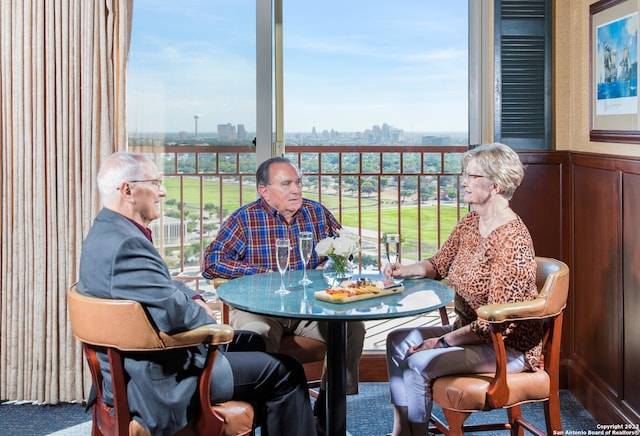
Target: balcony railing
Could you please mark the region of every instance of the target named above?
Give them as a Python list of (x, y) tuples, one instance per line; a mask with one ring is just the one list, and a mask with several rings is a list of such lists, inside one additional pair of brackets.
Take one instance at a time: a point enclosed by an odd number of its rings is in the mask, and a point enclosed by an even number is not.
[[(461, 198), (461, 154), (467, 150), (467, 146), (287, 146), (286, 154), (302, 171), (304, 196), (320, 201), (332, 211), (344, 226), (359, 234), (363, 249), (359, 263), (362, 268), (378, 269), (383, 263), (380, 240), (384, 233), (400, 233), (403, 239), (401, 257), (405, 260), (417, 260), (435, 252), (467, 209)], [(163, 201), (163, 217), (153, 224), (155, 242), (171, 269), (176, 272), (197, 271), (202, 263), (202, 252), (212, 239), (223, 220), (238, 207), (256, 198), (255, 174), (256, 162), (255, 148), (250, 146), (129, 146), (130, 151), (144, 153), (153, 159), (164, 174), (164, 181), (168, 194)]]

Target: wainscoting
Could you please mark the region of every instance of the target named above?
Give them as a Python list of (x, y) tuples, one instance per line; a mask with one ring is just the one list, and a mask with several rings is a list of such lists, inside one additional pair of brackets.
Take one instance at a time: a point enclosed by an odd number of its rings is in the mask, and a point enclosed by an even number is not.
[(527, 167), (525, 180), (513, 199), (512, 206), (530, 228), (538, 255), (558, 258), (566, 262), (572, 270), (571, 286), (563, 337), (563, 383), (600, 423), (640, 422), (640, 377), (634, 373), (640, 366), (640, 160), (606, 155), (561, 152), (539, 153), (521, 152), (521, 157)]

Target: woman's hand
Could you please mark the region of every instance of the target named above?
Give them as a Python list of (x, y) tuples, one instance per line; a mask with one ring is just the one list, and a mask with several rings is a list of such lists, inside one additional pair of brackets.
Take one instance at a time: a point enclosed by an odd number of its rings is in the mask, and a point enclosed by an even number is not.
[(393, 271), (393, 267), (390, 264), (386, 264), (383, 270), (383, 272), (384, 276), (388, 279), (390, 279), (394, 276), (392, 275)]
[(419, 351), (429, 350), (439, 348), (438, 345), (439, 337), (434, 337), (432, 338), (426, 338), (421, 344), (410, 346), (407, 353), (407, 357)]
[(397, 278), (404, 278), (403, 274), (407, 271), (407, 267), (399, 263), (397, 263), (392, 266), (389, 264), (385, 265), (383, 272), (384, 276), (388, 279)]
[(407, 265), (397, 263), (392, 266), (389, 264), (385, 265), (383, 273), (387, 279), (396, 278), (402, 278), (406, 279), (427, 277), (428, 278), (433, 278), (436, 276), (436, 272), (431, 263), (430, 260), (423, 260), (423, 261)]

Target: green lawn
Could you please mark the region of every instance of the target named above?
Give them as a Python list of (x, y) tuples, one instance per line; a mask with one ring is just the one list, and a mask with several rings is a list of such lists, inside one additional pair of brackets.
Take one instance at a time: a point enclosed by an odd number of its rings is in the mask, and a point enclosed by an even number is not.
[[(221, 196), (222, 196), (223, 208), (228, 212), (232, 212), (240, 206), (240, 193), (238, 187), (238, 182), (236, 178), (236, 181), (222, 184), (222, 189), (219, 181), (204, 180), (202, 184), (203, 199), (202, 200), (203, 206), (209, 203), (219, 205)], [(183, 192), (183, 201), (188, 208), (200, 209), (200, 179), (184, 178), (182, 190)], [(180, 202), (180, 182), (178, 178), (165, 177), (164, 181), (164, 185), (168, 192), (167, 199), (174, 199)], [(242, 186), (242, 195), (243, 203), (246, 203), (256, 198), (256, 192), (255, 183), (251, 184), (246, 184)]]
[[(358, 228), (358, 219), (362, 219), (361, 228), (375, 232), (378, 228), (378, 216), (377, 199), (364, 197), (360, 201), (360, 211), (357, 196), (343, 194), (341, 206), (337, 194), (322, 192), (322, 203), (338, 216), (337, 210), (342, 210), (341, 222), (344, 226)], [(399, 231), (403, 236), (403, 249), (404, 253), (417, 252), (416, 242), (418, 241), (418, 205), (402, 205), (399, 212), (392, 198), (382, 201), (388, 201), (388, 205), (382, 205), (380, 219), (381, 225), (380, 232), (394, 233)], [(436, 234), (438, 223), (437, 212), (440, 210), (441, 243), (448, 235), (458, 219), (456, 207), (441, 205), (440, 209), (435, 206), (422, 206), (421, 211), (422, 218), (420, 229), (420, 238), (423, 242), (422, 253), (433, 253), (437, 247), (438, 239)], [(237, 178), (236, 180), (223, 183), (221, 188), (219, 181), (203, 180), (203, 206), (209, 203), (219, 205), (221, 197), (225, 216), (241, 205)], [(196, 178), (184, 178), (182, 188), (186, 210), (200, 210), (200, 180)], [(166, 198), (179, 201), (180, 183), (178, 178), (165, 177), (164, 183), (168, 193)], [(246, 180), (252, 182), (242, 185), (242, 202), (247, 203), (256, 198), (255, 182), (249, 176)], [(317, 193), (305, 192), (306, 197), (318, 200)], [(397, 230), (398, 213), (402, 214), (402, 228)], [(371, 241), (370, 231), (366, 237)], [(464, 216), (465, 209), (459, 214)]]

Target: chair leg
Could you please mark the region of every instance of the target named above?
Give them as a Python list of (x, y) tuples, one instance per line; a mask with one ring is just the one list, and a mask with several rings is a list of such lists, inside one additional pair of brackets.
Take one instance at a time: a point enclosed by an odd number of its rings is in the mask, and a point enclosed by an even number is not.
[(439, 308), (439, 311), (441, 319), (441, 324), (444, 325), (449, 325), (449, 319), (447, 310), (446, 306), (444, 307)]
[(444, 414), (447, 421), (448, 427), (448, 432), (444, 432), (449, 436), (463, 436), (463, 429), (466, 419), (470, 416), (471, 412), (463, 412), (455, 411), (448, 409), (443, 409)]
[(521, 406), (517, 405), (507, 409), (508, 420), (511, 426), (510, 432), (512, 436), (524, 436), (524, 431), (518, 420), (522, 418)]
[(559, 397), (559, 393), (556, 392), (551, 394), (548, 401), (544, 402), (545, 420), (546, 424), (547, 434), (551, 435), (556, 434), (562, 434), (562, 423), (561, 418)]
[(94, 417), (93, 421), (92, 426), (91, 436), (103, 436), (101, 432), (95, 419)]

